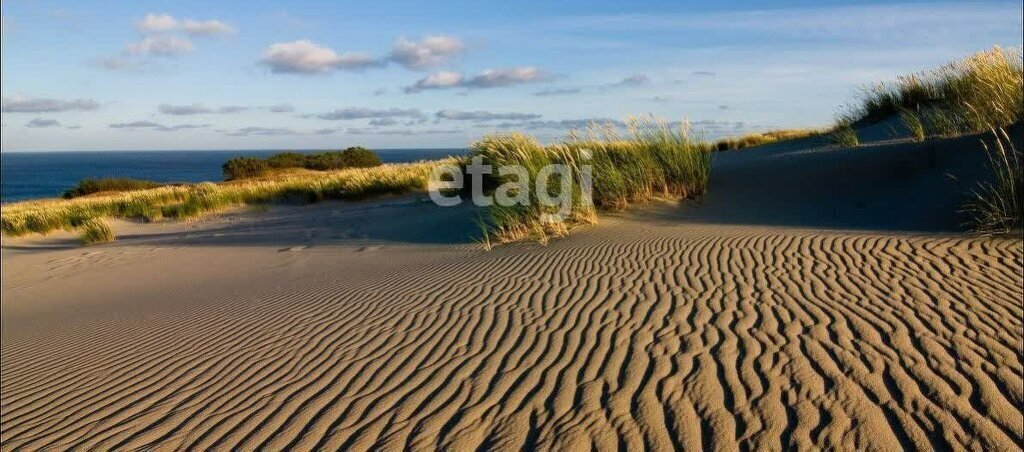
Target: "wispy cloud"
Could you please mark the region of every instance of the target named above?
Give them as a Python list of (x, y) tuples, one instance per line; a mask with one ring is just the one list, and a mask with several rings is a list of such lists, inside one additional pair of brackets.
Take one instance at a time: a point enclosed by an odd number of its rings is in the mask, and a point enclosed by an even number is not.
[(124, 54), (132, 56), (145, 56), (174, 57), (194, 51), (194, 47), (192, 43), (189, 39), (181, 37), (166, 35), (159, 36), (149, 36), (144, 38), (140, 41), (127, 44), (124, 49)]
[(369, 125), (375, 127), (384, 127), (391, 126), (399, 124), (399, 121), (393, 118), (373, 118), (368, 123)]
[(417, 81), (413, 85), (403, 88), (406, 93), (414, 93), (426, 90), (457, 88), (477, 89), (505, 87), (546, 81), (552, 79), (549, 74), (533, 66), (525, 66), (502, 69), (488, 69), (475, 76), (467, 77), (457, 72), (437, 72)]
[(508, 122), (497, 124), (495, 128), (522, 128), (528, 130), (532, 130), (553, 129), (565, 131), (576, 129), (584, 129), (593, 124), (609, 125), (620, 128), (625, 127), (624, 121), (608, 118), (584, 118), (582, 119), (542, 120), (537, 120), (521, 122)]
[(411, 129), (389, 130), (382, 130), (371, 128), (346, 128), (345, 133), (353, 135), (370, 135), (393, 136), (407, 136), (430, 135), (443, 135), (464, 133), (464, 130), (456, 129), (427, 129), (415, 130)]
[(247, 112), (257, 110), (264, 110), (273, 113), (286, 113), (294, 111), (294, 107), (289, 104), (280, 104), (260, 107), (236, 105), (228, 105), (215, 108), (209, 107), (201, 103), (196, 103), (184, 105), (161, 104), (156, 108), (160, 114), (181, 116), (211, 114), (231, 114)]
[(26, 127), (31, 128), (43, 128), (60, 127), (61, 123), (54, 119), (35, 118), (26, 124)]
[(379, 109), (356, 107), (351, 107), (323, 113), (310, 115), (305, 116), (326, 120), (350, 120), (380, 118), (408, 118), (419, 119), (426, 117), (419, 109), (412, 108), (406, 109), (397, 108)]
[(618, 87), (632, 87), (645, 85), (650, 83), (651, 79), (647, 75), (641, 74), (636, 74), (626, 77), (618, 82), (612, 84), (611, 86)]
[(89, 111), (99, 109), (99, 103), (91, 99), (86, 99), (64, 100), (49, 98), (39, 98), (15, 97), (15, 98), (2, 98), (2, 111), (5, 113), (48, 113), (72, 111)]
[(276, 113), (289, 113), (294, 112), (295, 108), (290, 104), (284, 103), (286, 104), (279, 104), (268, 106), (267, 109), (269, 112)]
[(109, 125), (110, 128), (137, 131), (151, 131), (170, 132), (182, 130), (204, 128), (209, 127), (209, 124), (190, 124), (166, 125), (150, 121), (143, 120), (123, 123), (114, 123)]
[(583, 89), (577, 88), (563, 88), (559, 89), (547, 89), (543, 90), (533, 93), (534, 96), (545, 97), (553, 96), (557, 96), (572, 95), (581, 93)]
[(469, 111), (447, 110), (442, 110), (435, 113), (435, 118), (447, 120), (466, 121), (476, 121), (474, 122), (501, 120), (512, 121), (532, 120), (540, 118), (541, 114), (523, 113), (504, 113), (484, 111)]
[(234, 33), (237, 30), (232, 26), (219, 20), (207, 20), (179, 19), (167, 14), (163, 14), (149, 13), (136, 23), (136, 28), (143, 33), (159, 33), (175, 31), (179, 31), (196, 36), (204, 36), (225, 35)]
[(275, 136), (298, 135), (301, 133), (289, 128), (271, 127), (245, 127), (229, 132), (224, 133), (230, 136)]

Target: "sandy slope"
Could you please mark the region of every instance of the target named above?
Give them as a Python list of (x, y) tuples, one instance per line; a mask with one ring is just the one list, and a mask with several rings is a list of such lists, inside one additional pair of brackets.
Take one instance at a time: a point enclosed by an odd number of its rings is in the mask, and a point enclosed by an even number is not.
[(662, 203), (642, 211), (612, 216), (549, 245), (521, 244), (484, 252), (467, 240), (473, 212), (405, 200), (279, 208), (269, 213), (229, 216), (191, 226), (123, 227), (127, 237), (114, 246), (64, 249), (62, 241), (6, 241), (3, 258), (2, 449), (81, 448), (395, 449), (646, 448), (657, 449), (823, 447), (891, 449), (1018, 448), (1024, 443), (1023, 252), (1020, 238), (983, 239), (949, 231), (960, 220), (942, 207), (958, 201), (977, 165), (971, 140), (940, 144), (932, 154), (914, 145), (884, 144), (851, 151), (819, 149), (815, 140), (720, 156), (712, 194), (704, 205)]

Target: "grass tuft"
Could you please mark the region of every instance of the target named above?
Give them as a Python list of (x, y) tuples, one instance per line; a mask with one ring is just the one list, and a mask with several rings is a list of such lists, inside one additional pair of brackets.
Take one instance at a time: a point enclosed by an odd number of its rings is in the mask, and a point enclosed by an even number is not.
[(1004, 129), (991, 129), (992, 139), (991, 145), (982, 139), (982, 143), (988, 155), (992, 180), (979, 184), (964, 210), (970, 215), (973, 229), (983, 235), (1005, 233), (1022, 227), (1022, 213), (1024, 213), (1024, 162), (1020, 153), (1015, 147)]
[(80, 226), (80, 239), (83, 244), (89, 245), (113, 242), (115, 240), (115, 236), (112, 230), (105, 220), (101, 218), (91, 218), (84, 221)]
[(830, 138), (833, 143), (839, 146), (846, 147), (857, 147), (859, 144), (859, 139), (856, 132), (853, 127), (851, 122), (843, 120), (840, 120), (833, 129), (830, 134)]
[(926, 137), (924, 127), (917, 113), (912, 110), (901, 108), (900, 113), (900, 117), (902, 122), (909, 132), (915, 141), (920, 142), (924, 141)]
[[(557, 183), (549, 187), (552, 194), (571, 206), (566, 221), (547, 221), (557, 211), (557, 207), (544, 205), (532, 189), (525, 203), (508, 205), (493, 204), (487, 207), (481, 224), (487, 235), (503, 243), (531, 238), (545, 244), (552, 237), (565, 236), (571, 225), (596, 222), (596, 209), (619, 210), (627, 207), (632, 203), (645, 201), (655, 196), (671, 196), (681, 198), (697, 198), (706, 192), (710, 171), (712, 145), (693, 138), (687, 123), (675, 128), (651, 116), (627, 119), (629, 136), (621, 136), (613, 126), (593, 124), (585, 131), (573, 131), (566, 142), (545, 146), (532, 137), (521, 133), (503, 133), (486, 136), (472, 145), (472, 154), (495, 168), (517, 164), (526, 169), (526, 182), (532, 188), (542, 169), (551, 164), (566, 165), (571, 178), (570, 190), (563, 192)], [(497, 175), (484, 182), (484, 188), (491, 190), (510, 182), (521, 182), (518, 177)]]

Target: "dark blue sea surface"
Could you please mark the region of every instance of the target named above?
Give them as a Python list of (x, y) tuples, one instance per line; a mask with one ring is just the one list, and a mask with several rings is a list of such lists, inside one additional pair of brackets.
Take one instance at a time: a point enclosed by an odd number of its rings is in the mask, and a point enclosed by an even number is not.
[[(221, 165), (228, 159), (239, 156), (265, 157), (280, 151), (253, 150), (211, 151), (78, 151), (56, 152), (5, 152), (0, 155), (0, 186), (0, 201), (7, 202), (36, 198), (57, 197), (84, 178), (111, 177), (126, 177), (163, 182), (197, 182), (222, 180)], [(442, 158), (451, 155), (464, 155), (467, 149), (388, 149), (375, 151), (385, 163), (398, 163)]]

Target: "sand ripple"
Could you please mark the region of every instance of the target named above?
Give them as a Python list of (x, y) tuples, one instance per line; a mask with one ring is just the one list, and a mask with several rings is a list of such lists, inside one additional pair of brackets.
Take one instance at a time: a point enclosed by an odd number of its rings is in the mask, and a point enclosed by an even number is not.
[(890, 449), (899, 444), (912, 449), (1015, 449), (1024, 445), (1022, 362), (1022, 245), (1018, 240), (762, 231), (745, 228), (682, 229), (613, 218), (605, 224), (549, 246), (516, 245), (491, 252), (467, 251), (454, 261), (414, 261), (368, 269), (360, 278), (327, 275), (317, 284), (297, 284), (274, 293), (156, 311), (147, 316), (99, 320), (87, 327), (5, 337), (2, 353), (2, 449), (178, 449), (507, 449), (646, 448), (657, 449), (825, 447)]

